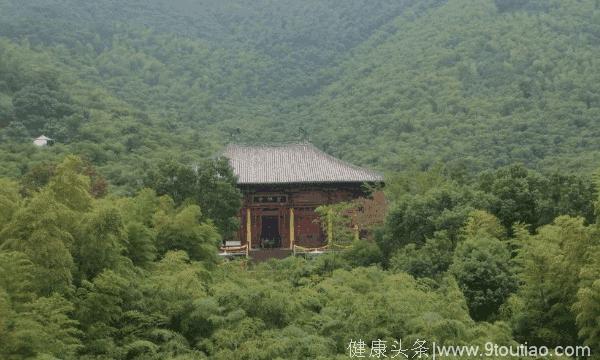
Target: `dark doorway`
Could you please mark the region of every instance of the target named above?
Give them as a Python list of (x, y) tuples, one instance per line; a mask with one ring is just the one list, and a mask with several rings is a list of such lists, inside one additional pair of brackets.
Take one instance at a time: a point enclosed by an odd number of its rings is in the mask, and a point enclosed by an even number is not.
[(261, 246), (265, 248), (276, 248), (281, 246), (281, 238), (279, 232), (279, 221), (278, 216), (262, 216), (262, 226), (260, 240), (261, 238)]

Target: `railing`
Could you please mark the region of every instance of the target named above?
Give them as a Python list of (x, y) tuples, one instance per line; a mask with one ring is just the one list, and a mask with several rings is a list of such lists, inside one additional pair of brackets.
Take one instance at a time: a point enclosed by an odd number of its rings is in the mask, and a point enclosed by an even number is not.
[[(301, 254), (312, 254), (316, 255), (330, 252), (337, 251), (349, 248), (351, 246), (343, 246), (335, 244), (333, 245), (327, 245), (319, 247), (305, 247), (297, 245), (293, 245), (292, 252), (294, 256)], [(240, 246), (221, 246), (219, 255), (225, 257), (230, 257), (243, 256), (248, 257), (250, 249), (247, 244)], [(272, 249), (259, 249), (263, 251), (276, 250), (286, 250), (282, 248), (276, 248)]]
[(324, 246), (310, 248), (297, 245), (293, 245), (293, 252), (294, 256), (298, 254), (320, 254), (337, 251), (347, 249), (351, 247), (350, 245), (345, 246), (336, 244), (329, 244)]
[(244, 256), (248, 257), (248, 255), (249, 249), (247, 243), (246, 245), (238, 246), (224, 246), (220, 248), (220, 252), (219, 254), (220, 256), (229, 257), (240, 256)]
[(320, 247), (316, 247), (312, 248), (304, 247), (298, 245), (294, 245), (293, 248), (293, 255), (295, 256), (298, 254), (320, 254), (325, 253), (331, 251), (328, 245), (327, 245)]

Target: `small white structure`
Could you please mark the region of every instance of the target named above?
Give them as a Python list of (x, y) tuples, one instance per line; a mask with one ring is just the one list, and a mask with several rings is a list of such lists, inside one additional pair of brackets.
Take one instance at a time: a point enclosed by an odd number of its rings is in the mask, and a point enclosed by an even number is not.
[(42, 135), (34, 140), (33, 143), (35, 145), (39, 147), (49, 146), (54, 144), (54, 140), (45, 136), (46, 135)]

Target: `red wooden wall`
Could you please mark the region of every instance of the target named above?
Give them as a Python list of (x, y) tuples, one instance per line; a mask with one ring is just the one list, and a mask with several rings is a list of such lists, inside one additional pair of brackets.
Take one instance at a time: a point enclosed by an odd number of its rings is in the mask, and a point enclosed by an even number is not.
[(262, 228), (262, 216), (277, 216), (282, 248), (290, 248), (289, 218), (290, 208), (294, 208), (294, 214), (295, 244), (306, 247), (317, 247), (326, 244), (326, 236), (322, 229), (318, 216), (314, 211), (317, 206), (348, 201), (365, 196), (360, 184), (333, 184), (331, 185), (321, 185), (303, 186), (299, 185), (275, 186), (247, 186), (241, 189), (244, 195), (243, 204), (240, 215), (240, 228), (237, 235), (238, 239), (242, 244), (246, 244), (246, 223), (247, 209), (250, 209), (251, 217), (252, 248), (259, 248)]

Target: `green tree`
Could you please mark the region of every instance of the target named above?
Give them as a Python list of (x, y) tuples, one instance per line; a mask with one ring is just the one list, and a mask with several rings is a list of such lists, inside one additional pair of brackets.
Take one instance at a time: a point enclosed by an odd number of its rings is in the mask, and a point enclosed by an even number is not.
[(20, 312), (10, 312), (2, 314), (9, 316), (2, 319), (10, 326), (10, 331), (0, 335), (0, 354), (7, 359), (40, 358), (73, 358), (81, 346), (79, 338), (80, 332), (77, 328), (78, 323), (70, 318), (73, 308), (72, 304), (57, 294), (47, 297), (42, 297), (24, 305), (24, 310)]
[(19, 193), (19, 187), (16, 182), (4, 179), (0, 179), (0, 230), (7, 224), (9, 223), (13, 216), (21, 206), (22, 199)]
[(0, 251), (0, 357), (7, 359), (16, 359), (40, 357), (55, 357), (72, 358), (81, 347), (80, 338), (81, 332), (77, 329), (78, 323), (72, 319), (73, 305), (63, 297), (56, 293), (48, 297), (37, 297), (36, 275), (35, 266), (24, 253), (16, 252)]
[(163, 199), (159, 198), (153, 190), (146, 188), (140, 191), (133, 197), (122, 198), (118, 200), (121, 210), (121, 215), (126, 223), (131, 222), (140, 223), (147, 227), (151, 227), (153, 223), (152, 221), (153, 217), (160, 207)]
[(536, 176), (531, 176), (528, 170), (523, 165), (514, 165), (514, 166), (503, 168), (493, 172), (487, 172), (481, 175), (479, 186), (483, 191), (493, 194), (495, 198), (490, 207), (491, 213), (498, 217), (503, 225), (508, 229), (516, 222), (521, 222), (529, 224), (537, 224), (538, 214), (537, 202), (540, 197), (540, 187), (536, 184), (542, 180)]
[(481, 210), (476, 210), (471, 212), (461, 232), (461, 236), (466, 238), (475, 236), (485, 234), (498, 239), (504, 239), (506, 236), (506, 230), (500, 223), (499, 219), (485, 211)]
[(34, 278), (38, 291), (43, 294), (48, 294), (54, 291), (64, 290), (71, 285), (73, 260), (69, 250), (73, 243), (73, 235), (65, 229), (69, 228), (68, 223), (74, 220), (70, 211), (63, 205), (57, 202), (48, 192), (44, 191), (29, 199), (14, 215), (12, 221), (5, 226), (0, 233), (0, 238), (4, 242), (0, 246), (0, 250), (11, 249), (25, 253), (35, 265)]
[[(175, 330), (180, 338), (172, 338), (178, 342), (182, 340), (184, 344), (196, 344), (211, 334), (212, 330), (220, 324), (219, 318), (221, 310), (216, 302), (207, 295), (212, 274), (206, 270), (202, 263), (192, 261), (184, 251), (171, 251), (166, 253), (159, 262), (155, 263), (141, 289), (143, 296), (140, 306), (163, 324), (165, 329)], [(188, 345), (184, 345), (185, 350), (189, 350)]]
[(55, 197), (57, 201), (63, 204), (72, 210), (77, 211), (85, 211), (90, 209), (91, 204), (90, 185), (90, 178), (83, 173), (84, 169), (84, 162), (78, 157), (69, 155), (57, 166), (54, 174), (51, 178), (48, 184), (48, 189)]
[(74, 112), (71, 102), (66, 93), (50, 88), (44, 84), (39, 84), (35, 86), (27, 85), (13, 95), (13, 106), (16, 119), (22, 122), (28, 130), (35, 132), (40, 132), (48, 122), (58, 120), (70, 115)]
[(72, 251), (80, 276), (84, 279), (92, 279), (105, 269), (115, 269), (123, 259), (121, 255), (125, 249), (125, 229), (118, 209), (108, 204), (98, 204), (94, 209), (83, 217)]
[(454, 254), (453, 262), (450, 268), (451, 273), (455, 276), (460, 287), (465, 295), (471, 316), (476, 320), (492, 320), (500, 307), (517, 287), (517, 282), (510, 265), (510, 253), (506, 244), (496, 238), (482, 233), (473, 237), (468, 237), (459, 243)]
[(350, 246), (355, 238), (356, 235), (352, 225), (352, 212), (355, 211), (355, 205), (350, 202), (327, 205), (322, 205), (316, 208), (315, 211), (320, 217), (320, 223), (323, 233), (327, 236), (328, 245), (334, 249), (345, 248)]
[(56, 169), (56, 165), (48, 163), (42, 163), (31, 166), (20, 180), (22, 187), (22, 192), (26, 195), (33, 195), (35, 192), (40, 190), (49, 183), (51, 178), (54, 176)]
[(516, 242), (518, 249), (517, 261), (519, 278), (522, 283), (513, 301), (512, 320), (516, 335), (521, 339), (527, 338), (531, 344), (542, 344), (557, 345), (563, 343), (577, 343), (578, 333), (573, 305), (576, 301), (580, 282), (581, 270), (590, 253), (594, 248), (595, 239), (590, 228), (585, 226), (583, 219), (563, 216), (556, 219), (552, 224), (541, 227), (536, 235), (529, 235), (523, 229), (519, 230)]
[(568, 215), (574, 217), (580, 216), (584, 218), (587, 223), (595, 223), (594, 199), (597, 197), (597, 192), (596, 187), (588, 176), (567, 175), (558, 173), (552, 173), (546, 177), (540, 185), (542, 196), (538, 201), (538, 209), (539, 217), (536, 226), (539, 226), (551, 223), (557, 217), (561, 215)]
[(447, 271), (452, 262), (452, 257), (454, 249), (454, 245), (448, 236), (447, 232), (443, 230), (435, 233), (431, 238), (426, 239), (425, 243), (421, 246), (414, 244), (409, 244), (401, 248), (391, 257), (389, 266), (392, 271), (404, 271), (416, 277), (422, 277), (437, 278)]
[(579, 330), (578, 334), (585, 344), (592, 348), (592, 354), (600, 348), (600, 318), (598, 315), (600, 312), (600, 247), (597, 245), (590, 249), (588, 258), (584, 259), (586, 264), (582, 266), (580, 274), (580, 285), (577, 294), (576, 301), (573, 306), (576, 321)]
[(126, 240), (125, 244), (127, 257), (137, 266), (145, 266), (149, 264), (157, 257), (156, 238), (156, 234), (154, 230), (143, 225), (143, 224), (136, 222), (131, 222), (126, 225), (125, 224)]
[(193, 260), (202, 260), (208, 263), (215, 263), (217, 260), (217, 251), (221, 241), (221, 237), (214, 225), (210, 222), (201, 222), (201, 212), (199, 207), (195, 205), (188, 205), (177, 211), (173, 210), (169, 213), (163, 212), (159, 212), (154, 218), (156, 234), (157, 247), (161, 255), (170, 250), (185, 250)]
[(195, 166), (189, 166), (173, 161), (162, 162), (157, 169), (148, 175), (148, 185), (160, 195), (169, 195), (178, 206), (187, 201), (192, 201), (203, 209), (204, 219), (212, 219), (217, 227), (224, 236), (228, 236), (238, 229), (239, 224), (237, 217), (241, 203), (241, 195), (236, 185), (236, 181), (231, 168), (225, 159), (206, 160)]
[(4, 292), (5, 299), (8, 307), (9, 302), (12, 307), (19, 309), (22, 305), (30, 302), (35, 298), (34, 275), (34, 265), (23, 252), (3, 251), (0, 254), (0, 287)]
[(377, 241), (384, 254), (390, 256), (396, 250), (408, 244), (422, 245), (427, 238), (431, 238), (435, 232), (445, 230), (450, 240), (455, 243), (468, 216), (474, 208), (485, 208), (487, 204), (487, 197), (483, 194), (474, 192), (467, 188), (459, 188), (455, 186), (448, 185), (438, 188), (432, 188), (425, 193), (405, 197), (392, 208), (387, 216), (383, 230), (379, 234)]
[(383, 255), (377, 244), (373, 241), (365, 239), (355, 239), (352, 243), (350, 248), (343, 252), (343, 257), (352, 267), (365, 266), (370, 266), (382, 263)]
[(118, 274), (111, 270), (105, 270), (91, 281), (84, 280), (76, 292), (76, 317), (79, 321), (84, 332), (84, 341), (85, 347), (81, 353), (85, 355), (115, 358), (121, 358), (123, 354), (122, 344), (131, 341), (126, 331), (119, 332), (132, 325), (132, 320), (143, 317), (142, 313), (135, 312), (133, 305), (140, 294), (136, 281), (132, 278)]
[(25, 126), (21, 121), (10, 121), (6, 127), (3, 127), (0, 134), (5, 141), (27, 142), (32, 141), (32, 137), (31, 134)]

